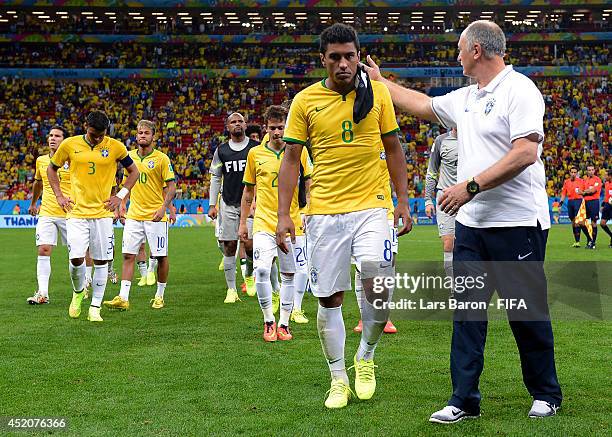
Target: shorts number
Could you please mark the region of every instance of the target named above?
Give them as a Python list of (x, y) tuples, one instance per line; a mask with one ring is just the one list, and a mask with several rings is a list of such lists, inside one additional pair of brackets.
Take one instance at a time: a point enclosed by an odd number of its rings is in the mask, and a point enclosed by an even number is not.
[(88, 174), (93, 175), (91, 174), (95, 174), (96, 170), (96, 165), (95, 163), (90, 161), (89, 163), (88, 161), (89, 166), (89, 170)]
[(306, 260), (305, 258), (306, 254), (304, 248), (300, 247), (296, 247), (296, 262), (300, 267), (305, 265), (306, 264)]
[(140, 183), (142, 184), (146, 184), (147, 180), (147, 174), (145, 173), (140, 173), (139, 180)]
[(354, 138), (354, 134), (352, 130), (352, 122), (348, 120), (346, 120), (342, 122), (342, 138), (343, 142), (347, 143), (351, 143), (352, 142)]
[(164, 248), (165, 246), (165, 237), (157, 237), (157, 249), (159, 250)]
[(107, 255), (111, 255), (114, 254), (114, 235), (108, 237), (109, 239), (109, 244), (107, 248)]
[(390, 240), (385, 240), (384, 245), (384, 257), (385, 261), (392, 261), (392, 245)]
[(274, 187), (278, 187), (278, 178), (279, 174), (276, 172), (272, 172), (272, 173), (274, 176), (271, 186)]
[(396, 228), (392, 228), (392, 241), (394, 245), (397, 244), (398, 239), (397, 234), (397, 230)]

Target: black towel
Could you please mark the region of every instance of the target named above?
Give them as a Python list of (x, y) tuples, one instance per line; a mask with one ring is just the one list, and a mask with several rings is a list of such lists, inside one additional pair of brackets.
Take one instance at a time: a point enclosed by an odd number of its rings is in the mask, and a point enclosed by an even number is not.
[(355, 84), (356, 96), (353, 111), (353, 121), (357, 124), (366, 117), (373, 107), (373, 92), (370, 78), (363, 67), (358, 67), (358, 71), (355, 77)]

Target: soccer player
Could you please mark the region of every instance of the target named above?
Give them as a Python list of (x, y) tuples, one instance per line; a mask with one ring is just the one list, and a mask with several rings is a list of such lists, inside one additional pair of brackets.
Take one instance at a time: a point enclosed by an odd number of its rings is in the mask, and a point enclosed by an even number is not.
[(245, 131), (245, 135), (248, 137), (252, 140), (258, 142), (258, 143), (262, 141), (262, 140), (261, 136), (262, 132), (261, 126), (260, 126), (256, 124), (251, 124), (249, 125), (248, 125)]
[[(59, 235), (61, 242), (66, 245), (66, 213), (55, 201), (54, 194), (49, 182), (46, 171), (50, 161), (61, 143), (68, 135), (67, 129), (57, 125), (51, 128), (47, 137), (47, 141), (49, 148), (49, 154), (38, 156), (35, 166), (35, 178), (32, 191), (32, 197), (28, 212), (33, 216), (39, 215), (39, 219), (36, 226), (36, 242), (38, 254), (37, 265), (37, 273), (38, 289), (35, 294), (27, 299), (28, 304), (35, 305), (49, 303), (48, 289), (51, 272), (51, 264), (50, 259), (53, 247), (57, 245)], [(65, 196), (69, 196), (71, 190), (69, 162), (64, 162), (58, 171), (58, 177), (60, 181), (60, 190)], [(42, 196), (40, 211), (37, 206), (37, 201)]]
[[(574, 223), (582, 202), (582, 192), (584, 188), (584, 181), (578, 177), (578, 171), (577, 167), (573, 166), (570, 169), (570, 177), (564, 181), (560, 202), (561, 206), (565, 199), (568, 198), (567, 208), (569, 219), (571, 220), (572, 224), (573, 235), (575, 240), (573, 247), (578, 248), (580, 247), (580, 233), (581, 225)], [(584, 233), (588, 235), (586, 229)]]
[[(442, 210), (456, 217), (453, 269), (456, 276), (479, 276), (488, 270), (500, 268), (485, 280), (485, 287), (469, 287), (454, 296), (469, 308), (473, 304), (486, 307), (495, 289), (502, 298), (522, 297), (528, 310), (524, 312), (508, 311), (509, 321), (519, 352), (524, 383), (534, 400), (527, 417), (537, 418), (554, 416), (561, 404), (562, 395), (556, 372), (553, 334), (546, 297), (547, 285), (544, 264), (550, 219), (544, 167), (541, 157), (544, 137), (543, 123), (545, 106), (542, 94), (530, 79), (505, 64), (506, 38), (500, 27), (492, 21), (479, 20), (470, 24), (461, 34), (458, 43), (460, 61), (464, 75), (473, 79), (474, 84), (460, 88), (445, 95), (432, 98), (422, 93), (402, 87), (382, 77), (375, 63), (368, 57), (371, 76), (388, 87), (397, 108), (418, 117), (440, 123), (448, 128), (457, 127), (458, 137), (457, 184), (445, 189), (439, 203)], [(480, 400), (479, 381), (484, 365), (484, 351), (487, 329), (487, 312), (457, 309), (454, 314), (450, 364), (453, 392), (446, 406), (430, 415), (430, 422), (448, 424), (480, 416)], [(507, 269), (516, 269), (514, 274)]]
[[(235, 112), (227, 117), (226, 126), (230, 134), (230, 140), (220, 145), (215, 151), (210, 170), (211, 174), (210, 205), (208, 214), (211, 219), (219, 218), (219, 240), (224, 256), (223, 260), (225, 277), (228, 289), (224, 303), (234, 303), (240, 300), (236, 290), (236, 255), (238, 240), (238, 231), (240, 219), (240, 205), (244, 186), (242, 182), (248, 153), (251, 148), (256, 147), (258, 143), (245, 136), (246, 123), (242, 114)], [(246, 256), (252, 258), (252, 241), (250, 238), (245, 244)], [(217, 197), (221, 189), (221, 198), (218, 212), (216, 207)]]
[[(123, 263), (120, 294), (104, 304), (108, 308), (124, 310), (129, 309), (129, 295), (136, 256), (145, 240), (148, 242), (152, 257), (158, 261), (157, 292), (151, 302), (154, 309), (164, 308), (164, 294), (167, 282), (169, 268), (168, 253), (168, 219), (166, 212), (170, 206), (176, 191), (175, 175), (169, 158), (166, 154), (154, 148), (156, 129), (154, 122), (142, 120), (138, 122), (136, 141), (139, 149), (129, 151), (129, 156), (135, 163), (139, 172), (138, 182), (131, 191), (130, 195), (125, 197), (122, 202), (120, 212), (121, 218), (126, 217), (122, 243)], [(128, 197), (131, 202), (126, 216), (125, 212)]]
[(612, 169), (609, 169), (607, 173), (607, 179), (605, 183), (604, 200), (602, 207), (601, 227), (610, 237), (610, 242), (609, 247), (612, 248), (612, 234), (607, 224), (608, 220), (612, 220)]
[[(103, 111), (93, 111), (86, 116), (86, 134), (67, 138), (60, 145), (57, 151), (51, 159), (47, 172), (49, 181), (58, 203), (67, 213), (67, 236), (70, 262), (69, 267), (74, 291), (69, 310), (70, 317), (76, 318), (80, 317), (85, 281), (85, 267), (84, 258), (88, 246), (95, 265), (92, 284), (93, 292), (87, 320), (94, 322), (101, 322), (100, 309), (108, 277), (108, 261), (112, 259), (114, 246), (113, 216), (118, 219), (121, 200), (125, 198), (138, 179), (139, 175), (136, 165), (130, 157), (124, 144), (105, 135), (111, 122)], [(66, 161), (70, 161), (70, 172), (72, 185), (71, 196), (66, 196), (61, 192), (58, 171)], [(124, 186), (117, 194), (109, 197), (114, 180), (118, 160), (129, 173)]]
[[(369, 298), (373, 289), (374, 273), (365, 274), (364, 266), (376, 266), (385, 277), (393, 275), (391, 240), (387, 218), (386, 181), (381, 179), (379, 164), (380, 154), (379, 145), (382, 139), (387, 159), (387, 166), (398, 195), (398, 205), (395, 210), (395, 225), (400, 218), (404, 220), (399, 236), (409, 231), (411, 224), (408, 208), (406, 162), (397, 134), (398, 127), (388, 90), (381, 83), (370, 82), (366, 74), (359, 69), (359, 41), (354, 28), (343, 24), (335, 24), (322, 31), (320, 38), (320, 59), (329, 77), (297, 93), (292, 103), (284, 135), (287, 144), (279, 175), (279, 194), (277, 244), (286, 253), (289, 249), (285, 241), (288, 233), (295, 242), (295, 227), (290, 210), (299, 172), (299, 166), (303, 145), (310, 141), (314, 165), (309, 204), (306, 217), (307, 256), (311, 291), (319, 300), (317, 326), (324, 354), (331, 373), (331, 388), (324, 405), (329, 408), (341, 408), (347, 405), (351, 392), (345, 366), (344, 348), (346, 335), (342, 313), (343, 292), (351, 289), (351, 257), (355, 258), (363, 276), (364, 291)], [(376, 388), (373, 355), (388, 318), (388, 305), (371, 305), (368, 299), (363, 299), (362, 307), (363, 329), (359, 348), (354, 357), (356, 395), (361, 399), (371, 399)], [(390, 300), (391, 290), (385, 289), (376, 297), (379, 302)]]
[[(268, 342), (279, 340), (292, 340), (292, 335), (289, 329), (289, 320), (292, 312), (294, 300), (294, 277), (296, 273), (296, 264), (295, 253), (298, 249), (297, 243), (295, 247), (288, 241), (289, 252), (285, 253), (278, 248), (275, 237), (277, 221), (278, 197), (278, 177), (285, 146), (283, 136), (287, 112), (282, 106), (270, 106), (264, 116), (270, 141), (249, 150), (243, 181), (245, 185), (241, 203), (241, 219), (239, 233), (242, 242), (248, 239), (247, 217), (252, 205), (256, 188), (257, 192), (257, 204), (253, 226), (253, 244), (255, 283), (259, 302), (263, 313), (264, 325), (263, 339)], [(275, 320), (272, 305), (272, 285), (270, 279), (272, 264), (277, 256), (280, 264), (281, 285), (280, 290), (280, 315), (278, 329)], [(296, 235), (304, 236), (299, 215), (298, 194), (296, 189), (292, 201), (291, 214), (296, 230)], [(312, 167), (306, 150), (302, 149), (301, 164), (305, 170), (301, 176), (306, 179), (310, 177)], [(303, 253), (304, 249), (303, 244), (299, 249)]]
[(595, 173), (595, 169), (593, 165), (589, 164), (586, 169), (586, 176), (584, 179), (584, 188), (582, 193), (585, 203), (587, 219), (591, 221), (592, 229), (592, 239), (585, 227), (584, 231), (587, 236), (588, 241), (585, 248), (594, 250), (595, 248), (597, 236), (597, 223), (599, 219), (600, 202), (600, 198), (602, 187), (602, 181)]
[(453, 252), (455, 228), (455, 217), (446, 213), (440, 209), (440, 199), (444, 189), (451, 187), (457, 183), (457, 131), (455, 127), (448, 132), (437, 137), (432, 146), (426, 177), (425, 198), (425, 211), (427, 216), (431, 218), (434, 214), (434, 199), (436, 203), (436, 215), (439, 234), (442, 240), (444, 256), (444, 267), (447, 277), (453, 277)]

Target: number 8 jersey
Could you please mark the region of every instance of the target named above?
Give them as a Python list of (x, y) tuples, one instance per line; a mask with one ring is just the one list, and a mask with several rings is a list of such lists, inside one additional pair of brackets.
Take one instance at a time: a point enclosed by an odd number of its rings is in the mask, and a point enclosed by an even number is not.
[(389, 92), (385, 85), (372, 81), (374, 100), (373, 108), (359, 124), (353, 123), (353, 108), (356, 94), (354, 90), (345, 96), (326, 88), (325, 79), (299, 92), (293, 100), (283, 136), (286, 142), (305, 145), (308, 139), (311, 145), (314, 167), (312, 177), (308, 215), (329, 214), (340, 214), (374, 208), (388, 208), (386, 188), (387, 181), (380, 178), (380, 137), (391, 134), (396, 135), (399, 130)]

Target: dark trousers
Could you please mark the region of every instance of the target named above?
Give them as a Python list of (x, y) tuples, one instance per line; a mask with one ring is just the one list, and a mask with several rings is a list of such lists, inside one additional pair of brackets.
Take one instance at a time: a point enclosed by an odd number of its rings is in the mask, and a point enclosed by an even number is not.
[[(519, 311), (507, 311), (510, 325), (519, 350), (524, 384), (533, 398), (560, 405), (562, 397), (555, 366), (553, 333), (548, 314), (546, 278), (543, 267), (548, 231), (543, 231), (541, 227), (481, 228), (468, 227), (456, 222), (453, 262), (455, 279), (459, 276), (473, 276), (486, 271), (487, 280), (484, 289), (466, 290), (462, 293), (455, 292), (458, 301), (480, 300), (488, 303), (495, 289), (500, 298), (524, 297), (533, 311), (522, 319)], [(475, 414), (480, 412), (479, 380), (484, 364), (484, 352), (487, 330), (486, 309), (478, 311), (455, 311), (450, 361), (453, 392), (448, 404)]]

